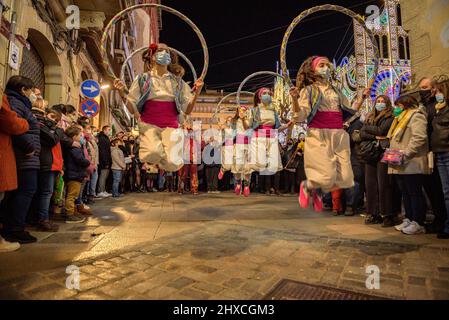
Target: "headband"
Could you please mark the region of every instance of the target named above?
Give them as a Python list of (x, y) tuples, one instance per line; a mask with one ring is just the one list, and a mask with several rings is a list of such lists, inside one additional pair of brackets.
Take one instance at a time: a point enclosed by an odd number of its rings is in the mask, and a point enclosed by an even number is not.
[(325, 57), (321, 56), (319, 56), (315, 57), (312, 61), (311, 68), (312, 66), (312, 71), (315, 71), (316, 68), (319, 63), (323, 60), (329, 60)]

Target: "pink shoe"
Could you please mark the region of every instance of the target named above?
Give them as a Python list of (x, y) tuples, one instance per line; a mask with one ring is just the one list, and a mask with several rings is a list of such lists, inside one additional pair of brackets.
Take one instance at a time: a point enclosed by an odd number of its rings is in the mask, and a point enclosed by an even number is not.
[(235, 193), (238, 197), (241, 193), (241, 184), (237, 184), (235, 188)]
[(309, 202), (310, 198), (309, 194), (305, 191), (304, 184), (304, 180), (300, 185), (299, 202), (301, 208), (307, 209), (309, 206)]
[(218, 179), (221, 180), (222, 180), (222, 179), (224, 175), (223, 171), (220, 169), (218, 176)]
[(315, 211), (318, 212), (322, 212), (323, 208), (323, 203), (321, 195), (319, 195), (314, 189), (313, 194), (313, 206)]
[(250, 190), (249, 186), (245, 186), (244, 189), (243, 193), (245, 197), (249, 197), (250, 194)]

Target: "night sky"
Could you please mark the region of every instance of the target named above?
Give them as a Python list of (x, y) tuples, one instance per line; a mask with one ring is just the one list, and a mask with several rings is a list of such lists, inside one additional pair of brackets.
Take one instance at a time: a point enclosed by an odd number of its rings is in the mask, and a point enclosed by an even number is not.
[[(163, 0), (162, 4), (175, 8), (189, 17), (202, 31), (209, 47), (210, 65), (205, 82), (207, 89), (222, 89), (226, 91), (235, 91), (241, 81), (248, 75), (257, 71), (268, 70), (275, 71), (280, 51), (280, 45), (285, 32), (292, 20), (304, 10), (313, 6), (328, 3), (336, 4), (347, 7), (360, 14), (364, 14), (368, 5), (383, 3), (378, 0), (365, 1), (331, 0), (302, 1), (298, 0), (257, 0), (198, 1)], [(315, 54), (324, 55), (339, 61), (343, 56), (353, 52), (353, 33), (352, 20), (344, 14), (328, 11), (323, 11), (311, 15), (298, 26), (290, 37), (290, 41), (287, 50), (287, 64), (292, 78), (296, 77), (297, 70), (304, 59)], [(163, 12), (163, 28), (161, 32), (160, 40), (186, 54), (193, 63), (198, 73), (202, 70), (203, 58), (200, 43), (192, 29), (177, 17)], [(252, 90), (257, 82), (258, 86), (272, 79), (262, 77), (249, 84), (245, 89)], [(186, 76), (186, 80), (191, 80), (189, 71)], [(294, 41), (305, 37), (306, 39)]]

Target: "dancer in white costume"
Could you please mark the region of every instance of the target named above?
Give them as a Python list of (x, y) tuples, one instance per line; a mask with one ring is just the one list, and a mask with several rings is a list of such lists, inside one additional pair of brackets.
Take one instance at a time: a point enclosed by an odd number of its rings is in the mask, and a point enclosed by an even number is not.
[(228, 127), (224, 131), (224, 146), (222, 152), (222, 166), (219, 173), (219, 179), (223, 179), (224, 172), (230, 171), (234, 174), (236, 181), (235, 191), (236, 195), (240, 195), (242, 191), (242, 184), (243, 186), (243, 195), (247, 198), (250, 194), (250, 189), (249, 187), (252, 170), (249, 159), (249, 144), (250, 138), (248, 130), (250, 126), (251, 121), (249, 118), (250, 114), (249, 109), (244, 106), (237, 109), (235, 116), (231, 119)]
[[(147, 72), (138, 76), (132, 84), (127, 97), (127, 106), (129, 110), (139, 121), (139, 127), (141, 143), (139, 157), (142, 162), (157, 166), (161, 169), (171, 172), (179, 170), (184, 164), (182, 155), (183, 143), (183, 133), (179, 125), (179, 118), (182, 113), (189, 115), (192, 111), (198, 97), (204, 84), (201, 78), (195, 82), (192, 95), (190, 87), (181, 79), (185, 71), (178, 63), (178, 56), (169, 50), (165, 44), (152, 44), (148, 50), (142, 56)], [(125, 86), (121, 80), (116, 79), (113, 85), (120, 90), (123, 98)]]

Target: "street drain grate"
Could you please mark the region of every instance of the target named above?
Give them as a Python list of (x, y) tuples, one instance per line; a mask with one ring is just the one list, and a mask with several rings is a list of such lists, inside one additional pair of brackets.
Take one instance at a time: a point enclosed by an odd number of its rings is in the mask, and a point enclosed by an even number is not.
[(322, 286), (316, 285), (312, 285), (287, 279), (283, 279), (274, 289), (263, 298), (263, 300), (387, 300), (386, 298), (363, 294), (345, 290)]

